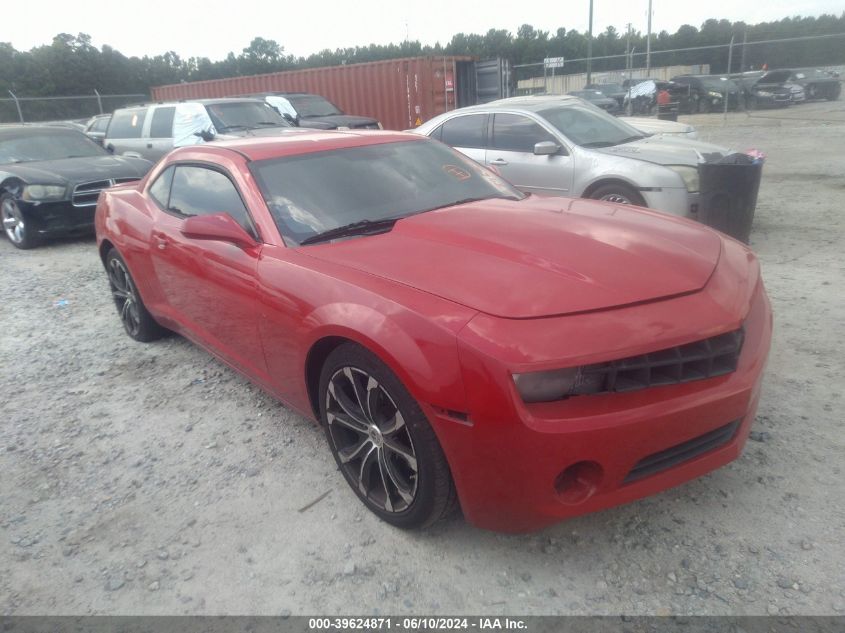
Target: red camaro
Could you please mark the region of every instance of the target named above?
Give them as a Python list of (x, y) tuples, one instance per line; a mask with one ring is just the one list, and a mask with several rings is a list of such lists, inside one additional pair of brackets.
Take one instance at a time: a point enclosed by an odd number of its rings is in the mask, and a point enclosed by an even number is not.
[(133, 339), (150, 342), (166, 328), (185, 335), (324, 428), (340, 471), (365, 505), (384, 520), (401, 527), (425, 526), (447, 513), (457, 500), (469, 522), (501, 531), (531, 531), (564, 518), (635, 500), (711, 471), (739, 456), (753, 421), (771, 335), (770, 308), (755, 257), (746, 247), (698, 224), (638, 208), (585, 200), (525, 196), (490, 172), (435, 141), (397, 132), (316, 132), (280, 138), (242, 140), (175, 149), (139, 183), (112, 188), (101, 195), (96, 216), (99, 249), (123, 325)]

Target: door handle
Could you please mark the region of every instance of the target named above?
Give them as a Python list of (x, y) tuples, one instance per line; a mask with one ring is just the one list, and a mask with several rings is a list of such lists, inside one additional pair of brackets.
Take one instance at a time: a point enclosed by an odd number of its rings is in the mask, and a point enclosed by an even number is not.
[(153, 237), (153, 242), (159, 250), (163, 250), (167, 247), (168, 243), (167, 239), (164, 235), (160, 234), (154, 234)]
[(147, 143), (146, 146), (148, 149), (152, 149), (153, 145), (152, 143)]
[(500, 166), (508, 165), (507, 161), (501, 158), (498, 158), (491, 161), (490, 160), (490, 164)]

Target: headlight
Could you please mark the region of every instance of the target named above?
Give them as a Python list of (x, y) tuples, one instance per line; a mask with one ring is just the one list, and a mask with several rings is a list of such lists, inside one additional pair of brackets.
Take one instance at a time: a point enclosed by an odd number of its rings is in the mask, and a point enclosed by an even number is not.
[(767, 97), (774, 97), (773, 93), (766, 91), (758, 91), (756, 96)]
[(531, 403), (556, 401), (575, 395), (583, 395), (597, 392), (601, 390), (604, 378), (602, 374), (585, 374), (579, 366), (573, 368), (559, 369), (548, 371), (513, 374), (515, 384), (524, 402)]
[(64, 198), (66, 193), (66, 187), (62, 185), (43, 185), (35, 184), (25, 186), (23, 191), (22, 198), (27, 201), (35, 201), (58, 200)]
[(699, 192), (699, 173), (697, 167), (682, 165), (666, 165), (666, 167), (674, 171), (679, 175), (680, 175), (689, 193), (690, 192)]
[(713, 98), (717, 98), (721, 99), (723, 97), (722, 93), (714, 91), (710, 91), (709, 90), (708, 95)]

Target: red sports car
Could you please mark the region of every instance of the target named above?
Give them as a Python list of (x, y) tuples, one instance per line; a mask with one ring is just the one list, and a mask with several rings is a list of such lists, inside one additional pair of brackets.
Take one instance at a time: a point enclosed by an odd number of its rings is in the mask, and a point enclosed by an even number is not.
[(255, 138), (173, 150), (141, 182), (109, 189), (100, 197), (96, 217), (98, 246), (126, 333), (138, 341), (151, 341), (166, 328), (185, 335), (324, 428), (339, 469), (363, 503), (386, 522), (403, 527), (426, 526), (444, 515), (458, 500), (466, 518), (480, 527), (513, 532), (537, 529), (561, 519), (635, 500), (711, 471), (739, 456), (753, 421), (771, 336), (771, 314), (756, 258), (745, 246), (700, 225), (635, 207), (585, 200), (525, 196), (488, 170), (435, 141), (398, 132), (311, 132), (286, 138)]

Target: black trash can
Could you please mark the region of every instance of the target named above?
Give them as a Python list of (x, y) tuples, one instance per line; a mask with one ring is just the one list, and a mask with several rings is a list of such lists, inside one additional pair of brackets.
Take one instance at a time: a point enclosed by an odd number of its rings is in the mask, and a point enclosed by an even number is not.
[(657, 117), (659, 120), (678, 121), (679, 104), (676, 102), (672, 102), (665, 104), (660, 104), (658, 107), (658, 113)]
[(753, 158), (744, 154), (734, 154), (724, 158), (717, 162), (699, 164), (700, 186), (700, 197), (698, 215), (699, 221), (747, 244), (749, 240), (762, 172), (763, 164), (762, 158)]

